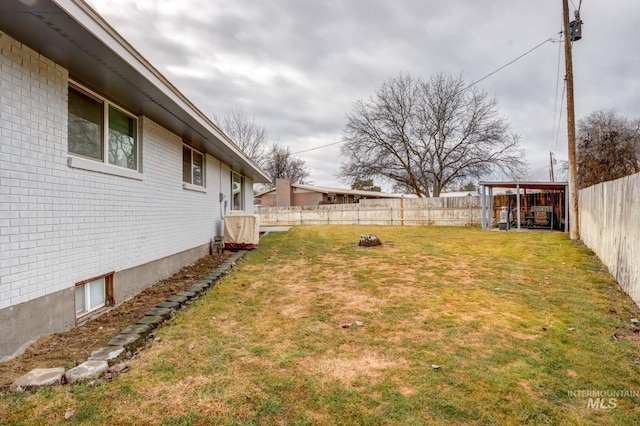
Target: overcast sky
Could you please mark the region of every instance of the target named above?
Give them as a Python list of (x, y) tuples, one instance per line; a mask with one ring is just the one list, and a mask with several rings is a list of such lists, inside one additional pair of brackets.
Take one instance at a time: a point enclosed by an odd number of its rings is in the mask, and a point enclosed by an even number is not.
[[(562, 0), (339, 0), (87, 0), (91, 5), (208, 117), (229, 115), (233, 109), (241, 109), (266, 128), (272, 138), (298, 152), (341, 141), (347, 113), (351, 112), (354, 102), (374, 95), (383, 82), (402, 73), (425, 79), (438, 72), (461, 77), (469, 83), (477, 81), (548, 39), (559, 40), (562, 23)], [(584, 37), (573, 46), (576, 119), (599, 109), (612, 108), (628, 118), (640, 117), (640, 29), (640, 0), (584, 0), (581, 5)], [(561, 97), (565, 72), (563, 44), (550, 41), (477, 85), (498, 100), (501, 114), (510, 122), (511, 131), (519, 135), (529, 163), (530, 179), (548, 180), (550, 150), (560, 160), (567, 160), (566, 103)], [(334, 177), (340, 165), (339, 144), (297, 154), (307, 163), (313, 185), (346, 187)], [(580, 0), (568, 1), (571, 12), (580, 5)]]

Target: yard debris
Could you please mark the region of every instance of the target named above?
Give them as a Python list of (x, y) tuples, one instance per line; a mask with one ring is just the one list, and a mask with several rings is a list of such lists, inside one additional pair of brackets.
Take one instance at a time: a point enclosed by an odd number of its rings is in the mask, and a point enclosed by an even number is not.
[(352, 323), (344, 323), (340, 325), (340, 327), (345, 329), (350, 328), (352, 327)]
[(636, 358), (634, 362), (636, 365), (640, 365), (640, 358)]
[(188, 348), (190, 351), (194, 349), (196, 345), (196, 343), (195, 342), (191, 342), (193, 343), (189, 344)]
[(68, 420), (72, 419), (76, 417), (76, 411), (72, 409), (68, 409), (65, 413), (64, 416), (65, 420)]
[(637, 318), (634, 318), (630, 319), (630, 322), (635, 326), (637, 326), (639, 324), (639, 320)]
[(440, 368), (440, 366), (435, 364), (433, 364), (431, 365), (432, 369), (437, 370), (441, 369)]
[(364, 247), (368, 247), (381, 245), (382, 244), (378, 236), (371, 234), (367, 235), (361, 235), (360, 240), (358, 245)]
[(571, 332), (575, 331), (575, 328), (574, 327), (571, 327), (567, 328), (568, 333), (569, 332)]
[(365, 324), (361, 321), (355, 321), (355, 325), (359, 327), (363, 326)]

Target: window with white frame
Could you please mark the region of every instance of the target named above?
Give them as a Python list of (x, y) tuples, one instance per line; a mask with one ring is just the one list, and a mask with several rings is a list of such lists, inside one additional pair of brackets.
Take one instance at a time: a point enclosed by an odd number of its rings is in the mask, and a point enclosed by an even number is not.
[(231, 210), (243, 210), (244, 206), (243, 199), (244, 185), (244, 181), (243, 176), (237, 173), (232, 171), (231, 184)]
[(139, 149), (138, 138), (138, 121), (136, 117), (118, 106), (90, 91), (74, 84), (69, 86), (68, 93), (68, 150), (70, 154), (128, 169), (135, 170), (139, 169), (138, 153)]
[(113, 274), (106, 275), (77, 283), (75, 287), (75, 308), (76, 318), (80, 318), (90, 313), (106, 306), (114, 304), (113, 293)]
[(194, 185), (204, 187), (204, 155), (200, 152), (185, 144), (183, 146), (183, 182)]

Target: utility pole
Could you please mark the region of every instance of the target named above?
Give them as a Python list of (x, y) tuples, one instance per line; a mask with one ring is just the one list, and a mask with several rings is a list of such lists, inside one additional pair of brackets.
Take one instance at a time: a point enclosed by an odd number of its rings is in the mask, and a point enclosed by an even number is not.
[(554, 163), (553, 154), (554, 153), (550, 152), (550, 182), (555, 182), (554, 169)]
[[(576, 151), (575, 119), (572, 56), (572, 32), (570, 28), (568, 0), (563, 0), (564, 35), (565, 51), (566, 79), (567, 103), (568, 143), (569, 189), (569, 221), (570, 239), (575, 240), (580, 240), (579, 220), (577, 178)], [(577, 20), (575, 25), (578, 25)]]

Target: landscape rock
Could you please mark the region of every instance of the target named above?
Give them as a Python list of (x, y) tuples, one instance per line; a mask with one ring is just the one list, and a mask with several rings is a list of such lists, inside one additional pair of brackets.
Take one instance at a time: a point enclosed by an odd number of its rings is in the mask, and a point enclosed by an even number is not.
[(174, 302), (167, 301), (156, 304), (156, 307), (163, 308), (165, 308), (176, 309), (180, 307), (180, 303)]
[(132, 350), (141, 345), (143, 338), (138, 334), (121, 334), (111, 339), (108, 343), (109, 346), (118, 346), (126, 348), (128, 350)]
[(144, 335), (148, 334), (151, 329), (151, 326), (147, 324), (136, 324), (128, 327), (124, 329), (121, 333), (122, 334), (135, 334)]
[(124, 354), (125, 348), (121, 346), (107, 346), (96, 351), (91, 354), (88, 360), (95, 361), (105, 361), (111, 364), (115, 362)]
[(106, 372), (108, 368), (108, 363), (105, 361), (87, 361), (67, 371), (65, 374), (66, 381), (71, 384), (99, 378), (102, 374)]
[(187, 300), (188, 298), (184, 296), (175, 295), (166, 299), (167, 302), (174, 302), (180, 304), (184, 304)]
[(138, 324), (146, 324), (152, 327), (156, 326), (164, 321), (164, 318), (160, 316), (151, 315), (147, 315), (140, 319), (137, 323)]
[(129, 372), (130, 368), (127, 364), (123, 363), (119, 363), (112, 366), (108, 369), (108, 372), (118, 374)]
[(171, 317), (172, 309), (169, 308), (155, 307), (146, 312), (145, 316), (159, 316), (163, 318), (164, 319), (168, 319)]
[(58, 368), (39, 368), (32, 370), (14, 381), (10, 387), (11, 391), (21, 392), (32, 388), (36, 388), (46, 386), (50, 386), (63, 383), (66, 368), (60, 367)]

